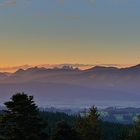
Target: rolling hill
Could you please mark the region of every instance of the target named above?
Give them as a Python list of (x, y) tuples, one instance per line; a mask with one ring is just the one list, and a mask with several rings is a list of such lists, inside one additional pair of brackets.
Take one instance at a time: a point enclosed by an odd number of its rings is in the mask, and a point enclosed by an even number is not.
[(29, 94), (34, 95), (37, 102), (40, 106), (44, 106), (49, 104), (60, 105), (79, 105), (77, 106), (83, 105), (96, 104), (96, 102), (114, 102), (112, 101), (121, 102), (138, 102), (140, 98), (140, 64), (132, 67), (126, 68), (121, 68), (109, 67), (97, 66), (89, 69), (83, 70), (73, 68), (68, 66), (64, 66), (63, 68), (55, 68), (51, 69), (35, 67), (24, 70), (25, 69), (20, 69), (14, 73), (8, 74), (4, 73), (0, 73), (0, 102), (2, 103), (6, 100), (13, 94), (16, 92), (25, 92)]

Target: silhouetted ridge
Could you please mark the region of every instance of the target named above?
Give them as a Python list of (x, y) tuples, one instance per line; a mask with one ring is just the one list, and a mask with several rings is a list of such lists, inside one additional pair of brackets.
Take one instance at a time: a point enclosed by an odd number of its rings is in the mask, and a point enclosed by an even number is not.
[(54, 67), (56, 68), (51, 68), (37, 67), (32, 67), (25, 70), (24, 69), (20, 69), (16, 71), (13, 75), (17, 75), (30, 74), (41, 74), (51, 72), (66, 72), (77, 71), (81, 71), (77, 68), (74, 68), (70, 66), (63, 66), (62, 68)]
[(15, 74), (23, 74), (25, 70), (24, 69), (20, 69), (16, 71)]
[(64, 66), (60, 69), (65, 70), (71, 71), (80, 70), (77, 68), (75, 68), (71, 66), (66, 66), (68, 65)]
[[(104, 74), (121, 74), (123, 77), (123, 73), (125, 76), (127, 73), (134, 74), (140, 73), (140, 64), (138, 64), (138, 65), (126, 68), (109, 67), (101, 66), (96, 66), (82, 71), (82, 72), (92, 74), (92, 73), (95, 74), (93, 73), (97, 74), (95, 73)], [(71, 67), (73, 66), (66, 65), (60, 68), (60, 67), (51, 68), (39, 67), (34, 67), (26, 69), (27, 70), (21, 69), (17, 70), (14, 74), (14, 75), (17, 74), (15, 75), (19, 74), (17, 75), (30, 74), (38, 74), (49, 73), (47, 72), (51, 73), (58, 72), (64, 73), (62, 72), (80, 72), (81, 70), (77, 68)]]
[(119, 69), (123, 72), (132, 74), (136, 74), (140, 73), (140, 64), (138, 64), (138, 65), (126, 68)]
[(85, 70), (85, 72), (89, 72), (91, 73), (94, 72), (92, 73), (97, 72), (112, 72), (110, 73), (118, 71), (119, 69), (115, 67), (108, 67), (100, 66), (96, 66), (94, 67), (93, 67), (89, 69)]
[(39, 68), (41, 67), (32, 67), (34, 68), (30, 68), (25, 71), (33, 73), (31, 72), (35, 73), (34, 72), (36, 73), (37, 72), (42, 72), (47, 71), (47, 69), (43, 67)]
[[(131, 69), (135, 69), (140, 70), (140, 64), (138, 64), (138, 65), (130, 67), (128, 68)], [(127, 68), (126, 67), (126, 69), (127, 69)]]

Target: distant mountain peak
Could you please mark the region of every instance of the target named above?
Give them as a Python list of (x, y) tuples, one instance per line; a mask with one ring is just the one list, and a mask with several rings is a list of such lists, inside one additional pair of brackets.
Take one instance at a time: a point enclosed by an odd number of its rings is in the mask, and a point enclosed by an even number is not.
[(118, 70), (118, 68), (114, 67), (110, 67), (100, 66), (97, 66), (93, 67), (89, 69), (85, 70), (88, 71), (99, 71), (102, 70), (100, 71), (105, 70)]
[(140, 73), (140, 64), (126, 68), (121, 68), (120, 70), (125, 72), (126, 73), (130, 73), (128, 74), (132, 73), (130, 74), (136, 74)]
[(140, 68), (140, 64), (137, 64), (137, 65), (130, 67), (133, 68)]
[[(104, 74), (110, 74), (108, 73), (113, 74), (111, 73), (117, 74), (115, 73), (121, 74), (119, 73), (126, 75), (127, 71), (128, 72), (132, 74), (133, 73), (140, 73), (140, 64), (126, 68), (109, 67), (105, 66), (98, 66), (98, 65), (88, 69), (84, 70), (83, 70), (83, 72), (91, 74), (95, 73)], [(25, 70), (24, 69), (20, 69), (15, 72), (14, 75), (17, 74), (17, 75), (32, 74), (41, 74), (53, 72), (67, 72), (82, 71), (82, 70), (79, 69), (71, 66), (69, 65), (65, 65), (61, 67), (57, 67), (46, 69), (48, 68), (42, 67), (32, 67)]]
[(21, 73), (25, 71), (24, 69), (19, 69), (14, 73)]
[(71, 66), (67, 65), (62, 66), (64, 67), (55, 67), (51, 70), (65, 71), (80, 71), (79, 68), (75, 68)]
[(75, 68), (71, 66), (67, 65), (66, 65), (62, 67), (62, 69), (67, 70), (72, 70), (70, 71), (76, 70), (80, 70), (77, 68)]
[(34, 67), (29, 68), (25, 71), (32, 71), (30, 72), (38, 71), (42, 71), (47, 70), (47, 69), (43, 67), (38, 67), (36, 66)]

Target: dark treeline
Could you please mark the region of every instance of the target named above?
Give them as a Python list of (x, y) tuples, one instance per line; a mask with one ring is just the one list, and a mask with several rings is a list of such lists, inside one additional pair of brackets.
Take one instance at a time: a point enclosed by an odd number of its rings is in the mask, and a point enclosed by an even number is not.
[[(126, 137), (128, 137), (129, 133), (132, 128), (132, 125), (127, 125), (107, 122), (101, 122), (102, 136), (102, 140), (127, 140)], [(50, 137), (51, 135), (52, 134), (57, 123), (58, 122), (64, 121), (68, 123), (69, 125), (73, 127), (78, 118), (76, 117), (78, 116), (70, 116), (64, 113), (60, 113), (58, 112), (54, 113), (48, 112), (40, 112), (40, 113), (44, 120), (47, 120), (49, 122), (47, 128), (47, 135), (48, 133)]]
[(23, 93), (17, 93), (11, 97), (10, 101), (4, 103), (7, 108), (7, 110), (2, 111), (0, 115), (0, 140), (140, 140), (140, 117), (137, 119), (139, 120), (134, 126), (128, 125), (120, 124), (105, 122), (102, 121), (96, 107), (91, 107), (89, 111), (84, 117), (78, 116), (70, 116), (64, 113), (62, 113), (40, 112), (34, 101), (32, 96), (29, 96)]

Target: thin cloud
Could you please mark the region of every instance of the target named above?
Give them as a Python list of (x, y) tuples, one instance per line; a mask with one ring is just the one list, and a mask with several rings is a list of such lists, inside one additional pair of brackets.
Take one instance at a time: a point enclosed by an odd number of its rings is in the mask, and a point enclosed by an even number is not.
[(0, 2), (0, 7), (8, 7), (6, 6), (10, 7), (8, 6), (12, 7), (10, 6), (16, 6), (16, 2), (18, 1), (15, 0), (6, 0), (2, 2)]
[(26, 69), (32, 67), (28, 65), (23, 65), (21, 66), (12, 66), (4, 67), (0, 67), (0, 71), (3, 72), (13, 72), (19, 69)]

